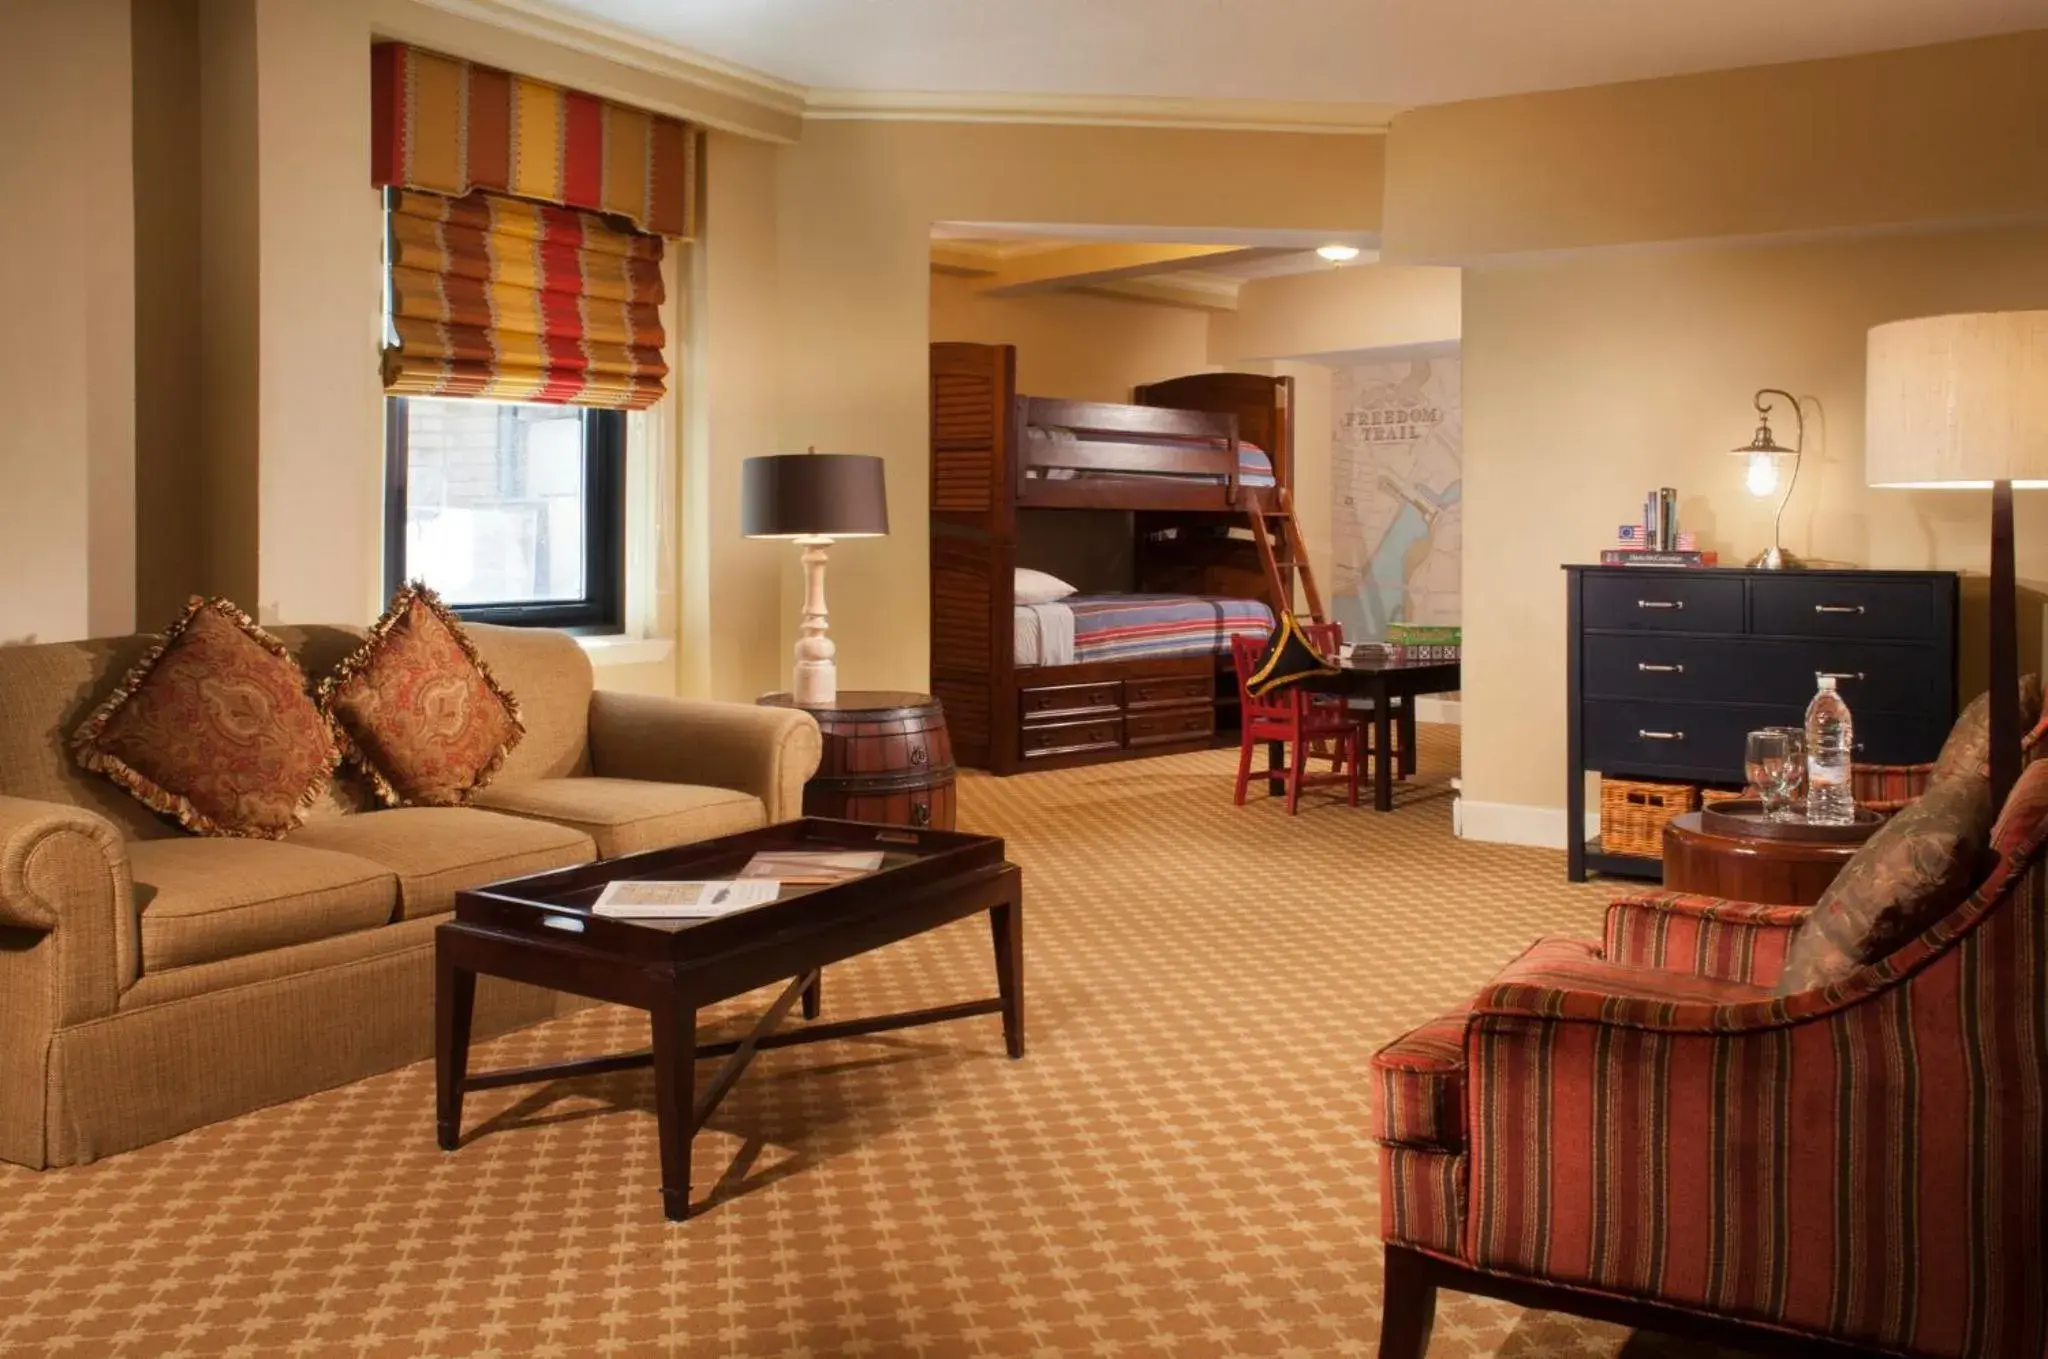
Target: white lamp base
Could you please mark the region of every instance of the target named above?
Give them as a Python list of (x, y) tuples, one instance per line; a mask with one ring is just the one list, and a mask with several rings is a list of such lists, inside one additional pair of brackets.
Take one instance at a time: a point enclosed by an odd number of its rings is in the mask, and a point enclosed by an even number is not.
[(794, 653), (792, 692), (797, 706), (827, 706), (837, 700), (835, 646), (827, 635), (827, 612), (825, 600), (825, 570), (831, 538), (805, 538), (796, 540), (806, 548), (801, 559), (805, 569), (805, 595)]

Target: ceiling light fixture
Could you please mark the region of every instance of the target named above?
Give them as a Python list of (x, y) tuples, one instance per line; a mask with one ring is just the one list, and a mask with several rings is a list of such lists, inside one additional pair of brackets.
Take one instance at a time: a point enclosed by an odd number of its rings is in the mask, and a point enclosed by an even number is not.
[(1316, 254), (1321, 258), (1334, 264), (1342, 264), (1356, 259), (1361, 253), (1359, 246), (1344, 244), (1328, 244), (1316, 248)]

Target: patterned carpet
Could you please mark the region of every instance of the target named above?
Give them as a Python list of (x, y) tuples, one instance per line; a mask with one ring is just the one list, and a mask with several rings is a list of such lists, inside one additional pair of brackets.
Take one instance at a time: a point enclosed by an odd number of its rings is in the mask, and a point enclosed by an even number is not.
[[(700, 1216), (674, 1227), (660, 1217), (650, 1078), (643, 1072), (470, 1096), (465, 1147), (446, 1157), (433, 1144), (431, 1065), (405, 1069), (87, 1167), (39, 1174), (0, 1165), (0, 1352), (81, 1355), (558, 1355), (669, 1353), (710, 1356), (1305, 1356), (1373, 1354), (1379, 1316), (1378, 1210), (1365, 1063), (1374, 1046), (1464, 998), (1538, 933), (1596, 934), (1604, 888), (1567, 886), (1557, 853), (1458, 843), (1449, 830), (1457, 729), (1424, 727), (1421, 776), (1387, 817), (1315, 794), (1292, 821), (1270, 801), (1231, 807), (1229, 752), (963, 784), (963, 825), (1004, 835), (1025, 873), (1030, 1056), (1006, 1061), (995, 1018), (763, 1055), (698, 1142)], [(978, 918), (827, 973), (825, 1018), (992, 993), (987, 930)], [(1440, 1308), (1433, 1359), (1673, 1354), (1678, 1347), (1559, 1317), (1448, 1296)], [(475, 1068), (645, 1045), (638, 1016), (607, 1007), (504, 1039), (479, 1053)]]

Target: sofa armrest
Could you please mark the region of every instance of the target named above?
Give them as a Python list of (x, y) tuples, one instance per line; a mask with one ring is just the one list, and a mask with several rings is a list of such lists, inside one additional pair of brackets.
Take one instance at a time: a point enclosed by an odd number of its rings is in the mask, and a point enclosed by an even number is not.
[(119, 830), (105, 818), (71, 805), (0, 796), (0, 927), (46, 936), (29, 954), (49, 950), (37, 965), (49, 990), (49, 1024), (59, 1027), (113, 1012), (120, 993), (139, 976), (139, 933), (125, 842)]
[(1618, 897), (1610, 903), (1606, 916), (1604, 956), (1612, 962), (1692, 973), (1699, 976), (1768, 987), (1777, 983), (1793, 934), (1808, 912), (1806, 907), (1758, 904), (1676, 892), (1649, 892)]
[(802, 711), (745, 704), (617, 693), (601, 690), (592, 695), (589, 724), (593, 771), (598, 776), (708, 785), (749, 793), (764, 802), (770, 823), (801, 816), (805, 782), (817, 771), (823, 744), (815, 721)]

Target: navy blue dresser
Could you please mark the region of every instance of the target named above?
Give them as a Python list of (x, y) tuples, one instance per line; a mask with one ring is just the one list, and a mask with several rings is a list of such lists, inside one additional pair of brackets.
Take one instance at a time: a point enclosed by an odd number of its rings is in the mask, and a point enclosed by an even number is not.
[(1700, 569), (1568, 566), (1568, 818), (1570, 879), (1583, 882), (1588, 871), (1657, 879), (1659, 860), (1606, 853), (1578, 835), (1585, 816), (1584, 774), (1590, 770), (1617, 777), (1742, 785), (1745, 734), (1764, 725), (1800, 725), (1819, 673), (1833, 673), (1853, 715), (1858, 762), (1908, 764), (1933, 760), (1951, 726), (1956, 704), (1957, 578), (1952, 572)]

